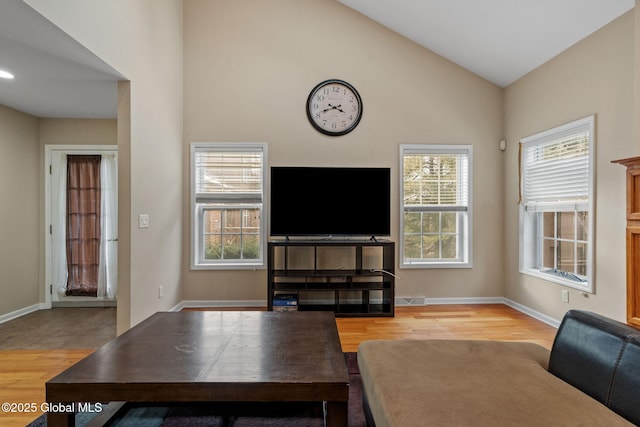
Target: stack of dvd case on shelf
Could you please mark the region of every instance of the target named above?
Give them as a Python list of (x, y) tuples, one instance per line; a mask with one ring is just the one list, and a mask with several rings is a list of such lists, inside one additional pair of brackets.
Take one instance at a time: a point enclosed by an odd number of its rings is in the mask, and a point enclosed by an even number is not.
[(273, 298), (273, 311), (277, 312), (298, 311), (298, 296), (295, 294), (276, 294)]

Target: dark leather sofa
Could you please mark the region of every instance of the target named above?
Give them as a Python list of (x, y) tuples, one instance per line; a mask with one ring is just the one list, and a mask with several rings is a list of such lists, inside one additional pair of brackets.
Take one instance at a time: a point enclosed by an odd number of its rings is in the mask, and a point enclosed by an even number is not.
[(573, 310), (567, 312), (555, 338), (549, 361), (549, 371), (561, 379), (577, 388), (635, 424), (640, 424), (640, 330), (591, 312)]

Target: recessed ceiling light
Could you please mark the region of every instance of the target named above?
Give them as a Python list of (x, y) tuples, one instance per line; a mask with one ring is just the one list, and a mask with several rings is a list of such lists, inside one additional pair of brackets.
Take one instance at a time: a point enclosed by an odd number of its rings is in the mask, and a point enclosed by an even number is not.
[(13, 79), (14, 77), (14, 75), (4, 70), (0, 70), (0, 78), (9, 79)]

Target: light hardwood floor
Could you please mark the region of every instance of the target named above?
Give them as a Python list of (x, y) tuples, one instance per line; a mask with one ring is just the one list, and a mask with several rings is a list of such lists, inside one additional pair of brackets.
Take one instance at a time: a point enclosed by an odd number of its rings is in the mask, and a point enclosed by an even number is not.
[[(356, 351), (361, 341), (373, 339), (468, 339), (528, 341), (537, 343), (547, 348), (551, 348), (556, 329), (502, 304), (493, 305), (450, 305), (411, 307), (397, 307), (395, 318), (338, 318), (336, 321), (342, 345), (343, 351)], [(0, 402), (21, 403), (34, 403), (39, 407), (45, 400), (45, 382), (92, 352), (92, 348), (76, 350), (12, 350), (0, 351)], [(41, 412), (12, 414), (0, 411), (0, 424), (4, 427), (21, 427), (27, 425), (41, 414)]]
[(35, 404), (36, 412), (27, 411), (7, 412), (4, 407), (0, 413), (0, 425), (4, 427), (23, 427), (42, 414), (41, 406), (45, 400), (45, 382), (94, 351), (93, 349), (81, 349), (79, 350), (6, 350), (0, 351), (0, 402), (4, 403), (27, 404)]
[(337, 323), (343, 351), (356, 351), (361, 341), (375, 339), (462, 339), (527, 341), (534, 342), (550, 349), (556, 333), (556, 329), (502, 304), (493, 305), (437, 305), (418, 307), (396, 307), (396, 316), (392, 318), (338, 318)]

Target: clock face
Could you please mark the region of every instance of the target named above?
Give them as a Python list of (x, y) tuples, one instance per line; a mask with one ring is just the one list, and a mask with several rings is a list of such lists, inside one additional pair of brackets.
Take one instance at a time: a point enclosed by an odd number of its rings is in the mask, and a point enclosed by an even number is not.
[(362, 102), (360, 96), (354, 87), (342, 80), (331, 79), (320, 83), (310, 92), (307, 102), (307, 115), (310, 122), (318, 131), (326, 135), (335, 136), (343, 135), (351, 131), (356, 127), (360, 120), (362, 115)]

